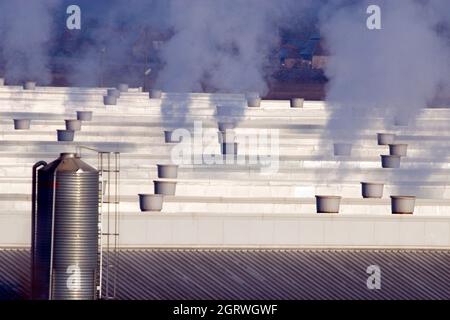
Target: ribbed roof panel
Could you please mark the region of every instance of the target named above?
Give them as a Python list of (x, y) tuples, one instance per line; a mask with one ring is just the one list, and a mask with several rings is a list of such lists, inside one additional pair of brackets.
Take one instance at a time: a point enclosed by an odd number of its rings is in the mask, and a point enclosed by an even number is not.
[[(330, 250), (321, 249), (277, 250), (235, 250), (138, 249), (121, 251), (117, 287), (117, 299), (218, 299), (222, 300), (235, 299), (286, 300), (309, 299), (450, 299), (450, 251), (442, 250)], [(25, 299), (29, 297), (30, 277), (29, 269), (30, 263), (28, 250), (0, 250), (0, 299)], [(381, 267), (382, 290), (368, 290), (366, 284), (367, 277), (366, 270), (369, 265), (377, 265)]]

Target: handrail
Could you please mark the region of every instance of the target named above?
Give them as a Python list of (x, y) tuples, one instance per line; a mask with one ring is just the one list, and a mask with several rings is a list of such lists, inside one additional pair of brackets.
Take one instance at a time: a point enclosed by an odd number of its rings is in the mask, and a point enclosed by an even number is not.
[(102, 151), (95, 148), (86, 146), (78, 145), (76, 148), (77, 152), (76, 152), (81, 158), (81, 150), (83, 149), (91, 151), (98, 153), (105, 154), (120, 154), (120, 152), (116, 151)]

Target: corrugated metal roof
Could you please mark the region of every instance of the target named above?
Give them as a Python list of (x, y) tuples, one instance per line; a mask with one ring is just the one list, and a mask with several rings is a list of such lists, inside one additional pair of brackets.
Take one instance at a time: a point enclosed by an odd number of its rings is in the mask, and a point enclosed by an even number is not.
[[(287, 299), (291, 300), (302, 299), (450, 299), (450, 251), (442, 250), (327, 250), (323, 249), (273, 250), (237, 250), (135, 249), (137, 250), (121, 250), (117, 291), (117, 299)], [(25, 250), (0, 250), (0, 299), (17, 299), (29, 297), (29, 252)], [(366, 284), (367, 277), (366, 268), (370, 265), (378, 265), (381, 269), (381, 290), (368, 290)]]

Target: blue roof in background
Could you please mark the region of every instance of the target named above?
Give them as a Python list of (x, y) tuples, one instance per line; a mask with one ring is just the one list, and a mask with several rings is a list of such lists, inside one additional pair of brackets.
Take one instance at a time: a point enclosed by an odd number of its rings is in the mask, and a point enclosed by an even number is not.
[(313, 33), (308, 40), (304, 40), (293, 38), (287, 37), (283, 37), (282, 41), (284, 45), (290, 48), (282, 47), (280, 50), (280, 57), (286, 57), (290, 54), (292, 57), (292, 52), (295, 51), (295, 47), (298, 51), (298, 57), (307, 60), (312, 60), (312, 58), (321, 41), (320, 33)]
[(301, 50), (300, 54), (304, 59), (311, 60), (317, 47), (320, 42), (320, 39), (315, 39), (311, 38), (311, 39), (307, 41), (305, 45)]

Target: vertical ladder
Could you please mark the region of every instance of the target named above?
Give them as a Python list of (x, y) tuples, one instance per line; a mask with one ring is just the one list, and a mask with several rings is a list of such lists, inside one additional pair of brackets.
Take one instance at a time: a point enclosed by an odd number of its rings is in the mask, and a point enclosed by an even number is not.
[(119, 265), (119, 213), (120, 197), (119, 193), (120, 177), (120, 152), (98, 152), (99, 162), (99, 169), (102, 186), (102, 202), (100, 202), (100, 220), (102, 228), (99, 239), (102, 244), (100, 252), (102, 258), (100, 260), (101, 264), (99, 269), (101, 273), (100, 278), (100, 298), (105, 299), (116, 299), (117, 276)]
[(106, 152), (83, 146), (77, 146), (77, 152), (81, 158), (81, 149), (93, 151), (97, 153), (97, 167), (99, 174), (99, 206), (98, 229), (98, 260), (97, 272), (95, 276), (96, 284), (96, 295), (98, 299), (116, 299), (117, 275), (119, 267), (119, 256), (120, 196), (119, 192), (120, 182), (120, 152)]

